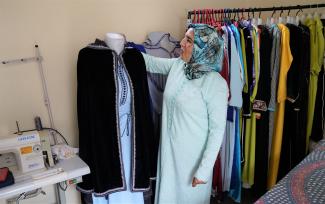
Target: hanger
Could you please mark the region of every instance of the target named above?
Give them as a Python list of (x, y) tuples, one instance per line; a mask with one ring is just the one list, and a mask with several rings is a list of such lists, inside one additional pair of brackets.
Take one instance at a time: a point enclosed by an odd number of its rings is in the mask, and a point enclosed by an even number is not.
[(210, 22), (210, 15), (209, 17), (210, 14), (209, 9), (206, 9), (206, 24), (211, 25)]
[(210, 14), (211, 20), (212, 22), (212, 26), (215, 26), (216, 22), (214, 16), (215, 10), (213, 9), (211, 9)]
[(291, 15), (290, 18), (290, 23), (292, 24), (296, 24), (296, 22), (294, 16)]
[(193, 10), (194, 16), (192, 20), (193, 23), (196, 23), (196, 10), (195, 9)]
[(214, 13), (215, 13), (214, 18), (215, 16), (215, 22), (218, 22), (218, 16), (219, 10), (215, 10)]
[(242, 20), (246, 19), (244, 17), (243, 11), (244, 13), (244, 9), (242, 7), (241, 12), (241, 20)]
[(275, 23), (275, 18), (273, 17), (276, 12), (275, 8), (273, 6), (273, 12), (271, 16), (270, 22), (270, 26), (271, 25)]
[(257, 22), (255, 18), (255, 11), (254, 13), (255, 8), (253, 8), (251, 9), (253, 17), (252, 20), (252, 24), (256, 26)]
[(226, 15), (227, 15), (225, 23), (227, 24), (225, 25), (230, 25), (232, 23), (231, 20), (231, 9), (227, 9), (227, 11)]
[(296, 13), (295, 25), (299, 25), (300, 19), (299, 14), (298, 16), (299, 12), (303, 13), (303, 11), (300, 6), (301, 5), (298, 5), (299, 9)]
[(209, 14), (209, 10), (207, 9), (205, 9), (205, 23), (209, 25), (210, 25)]
[(208, 24), (209, 24), (209, 16), (208, 9), (205, 9), (205, 23)]
[(197, 22), (195, 23), (200, 23), (201, 13), (200, 15), (200, 10), (197, 10)]
[(325, 19), (325, 11), (321, 16), (320, 18), (323, 19)]
[(219, 10), (218, 8), (217, 13), (217, 21), (216, 22), (217, 30), (221, 30), (221, 15), (222, 9)]
[(316, 9), (314, 13), (314, 17), (313, 15), (314, 19), (319, 17), (318, 10), (318, 4), (316, 4)]
[(220, 10), (218, 8), (217, 13), (217, 22), (220, 22)]
[(210, 9), (210, 19), (212, 24), (216, 23), (215, 22), (214, 17), (213, 19), (213, 14), (214, 10), (212, 9)]
[(261, 18), (261, 11), (259, 11), (258, 22), (257, 20), (257, 25), (262, 25), (263, 23), (262, 19)]
[(209, 15), (210, 25), (212, 25), (213, 27), (214, 23), (213, 14), (213, 9), (209, 9), (209, 13), (208, 11)]
[(221, 12), (221, 19), (220, 19), (222, 27), (224, 24), (224, 22), (226, 18), (226, 9), (222, 9)]
[(235, 26), (238, 27), (238, 22), (240, 18), (239, 13), (240, 9), (238, 8), (236, 9), (235, 10), (234, 23)]
[(196, 22), (194, 23), (199, 23), (200, 21), (200, 10), (196, 10), (197, 14), (196, 12)]
[(237, 21), (241, 20), (240, 19), (240, 14), (239, 16), (240, 9), (238, 7), (236, 11), (237, 11)]
[(248, 20), (251, 20), (250, 16), (250, 12), (251, 8), (249, 8), (247, 12)]
[(236, 23), (238, 19), (237, 15), (238, 13), (237, 14), (237, 9), (233, 8), (235, 9), (232, 9), (232, 13), (234, 13), (232, 20), (231, 18), (232, 23)]
[(228, 9), (227, 12), (228, 10), (227, 23), (229, 25), (233, 24), (232, 23), (232, 9)]
[[(309, 12), (307, 16), (307, 19), (313, 19), (313, 17), (311, 13)], [(311, 9), (311, 7), (312, 9), (311, 4), (309, 8)]]
[(287, 23), (291, 24), (291, 20), (290, 13), (291, 10), (289, 9), (287, 14), (286, 23)]
[(197, 10), (197, 23), (201, 23), (202, 19), (201, 21), (201, 10)]
[(283, 7), (281, 7), (281, 10), (278, 21), (279, 23), (283, 23), (283, 18), (282, 17), (283, 11)]
[(202, 10), (203, 14), (203, 23), (206, 24), (207, 22), (207, 14), (206, 16), (207, 12), (206, 9), (204, 9)]
[(223, 15), (222, 24), (225, 25), (226, 25), (227, 15), (226, 16), (227, 9), (224, 9), (223, 11)]

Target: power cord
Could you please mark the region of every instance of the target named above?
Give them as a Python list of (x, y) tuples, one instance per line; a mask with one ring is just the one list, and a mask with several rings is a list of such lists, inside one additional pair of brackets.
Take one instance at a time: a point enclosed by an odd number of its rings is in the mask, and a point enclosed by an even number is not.
[(51, 128), (44, 127), (42, 128), (46, 130), (50, 130), (54, 131), (61, 136), (61, 137), (65, 142), (68, 146), (69, 145), (66, 139), (58, 130)]

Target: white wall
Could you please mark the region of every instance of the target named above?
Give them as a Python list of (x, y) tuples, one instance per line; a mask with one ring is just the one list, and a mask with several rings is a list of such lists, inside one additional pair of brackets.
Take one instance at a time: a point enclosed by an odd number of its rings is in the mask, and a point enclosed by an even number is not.
[[(311, 3), (324, 3), (324, 0), (315, 0), (311, 2), (303, 0), (279, 0), (275, 1), (265, 0), (202, 0), (198, 1), (180, 0), (58, 0), (0, 0), (0, 61), (33, 56), (35, 43), (39, 44), (41, 53), (44, 58), (43, 65), (48, 85), (48, 89), (51, 102), (55, 125), (66, 137), (69, 143), (74, 146), (78, 146), (78, 137), (76, 111), (76, 66), (78, 51), (96, 38), (102, 38), (106, 32), (120, 32), (125, 34), (128, 40), (140, 43), (144, 41), (146, 34), (152, 31), (165, 31), (180, 39), (184, 33), (187, 11), (197, 8), (223, 8), (284, 6)], [(49, 126), (47, 111), (43, 103), (41, 82), (36, 62), (12, 65), (0, 65), (0, 138), (16, 131), (15, 121), (19, 120), (21, 129), (29, 129), (34, 128), (33, 118), (37, 115), (41, 116), (44, 126)], [(38, 198), (38, 201), (30, 201), (30, 203), (54, 203), (53, 189), (47, 188), (50, 196)], [(67, 203), (79, 203), (79, 195), (74, 189), (70, 188), (67, 194)]]

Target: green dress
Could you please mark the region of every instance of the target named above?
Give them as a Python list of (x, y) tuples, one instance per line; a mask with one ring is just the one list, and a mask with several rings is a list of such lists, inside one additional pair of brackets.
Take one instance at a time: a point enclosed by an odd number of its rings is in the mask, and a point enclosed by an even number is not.
[[(163, 100), (162, 125), (158, 158), (156, 190), (155, 204), (201, 204), (210, 203), (211, 186), (212, 178), (212, 170), (223, 139), (226, 122), (228, 91), (228, 87), (226, 82), (219, 73), (212, 71), (198, 79), (188, 80), (184, 73), (185, 62), (179, 58), (169, 59), (158, 58), (143, 54), (146, 63), (147, 71), (154, 73), (168, 74)], [(191, 185), (193, 177), (206, 182), (193, 188)]]
[(316, 96), (317, 92), (318, 76), (322, 66), (324, 57), (324, 37), (322, 32), (323, 26), (321, 21), (319, 17), (312, 19), (306, 19), (305, 25), (309, 27), (310, 31), (310, 42), (311, 46), (310, 59), (310, 75), (308, 103), (307, 124), (306, 148), (307, 153), (309, 146), (309, 139), (312, 132), (313, 121), (314, 117), (315, 107)]

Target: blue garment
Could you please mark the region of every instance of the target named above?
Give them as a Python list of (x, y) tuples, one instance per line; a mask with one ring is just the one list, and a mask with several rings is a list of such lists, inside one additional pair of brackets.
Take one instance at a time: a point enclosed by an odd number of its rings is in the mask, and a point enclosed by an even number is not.
[(242, 65), (240, 61), (240, 58), (237, 50), (238, 50), (236, 46), (235, 36), (233, 32), (228, 29), (228, 39), (230, 36), (230, 57), (229, 55), (230, 65), (229, 69), (230, 87), (231, 97), (229, 101), (229, 105), (234, 107), (241, 108), (243, 103), (243, 99), (242, 94), (244, 83), (243, 84), (243, 79), (241, 74), (242, 70)]
[(127, 42), (127, 45), (125, 46), (134, 48), (143, 53), (146, 53), (146, 51), (143, 45), (139, 44), (135, 44), (134, 42)]
[(244, 68), (244, 64), (242, 51), (241, 42), (240, 34), (237, 27), (232, 24), (231, 27), (232, 30), (235, 38), (237, 51), (239, 55), (242, 68), (241, 75), (242, 81), (243, 79), (243, 84), (245, 84), (245, 80), (244, 73), (245, 73)]
[(241, 156), (240, 137), (240, 122), (239, 124), (240, 116), (240, 110), (236, 108), (236, 112), (235, 139), (235, 143), (233, 161), (232, 171), (230, 188), (229, 195), (234, 201), (240, 203), (241, 201)]
[(235, 121), (236, 115), (235, 117), (236, 112), (234, 107), (232, 107), (232, 113), (231, 111), (233, 121), (231, 121), (227, 120), (225, 134), (222, 146), (221, 153), (222, 168), (223, 170), (222, 178), (223, 182), (222, 183), (223, 191), (229, 191), (230, 189), (231, 180), (233, 164), (234, 151), (235, 141)]
[(93, 203), (96, 204), (121, 204), (119, 203), (128, 204), (144, 204), (143, 192), (131, 192), (131, 144), (132, 113), (131, 108), (132, 99), (131, 94), (131, 88), (128, 75), (122, 61), (122, 57), (120, 55), (119, 57), (117, 69), (117, 73), (119, 101), (119, 130), (121, 133), (121, 137), (122, 155), (124, 167), (124, 172), (127, 183), (127, 191), (116, 192), (103, 197), (97, 197), (93, 196)]

